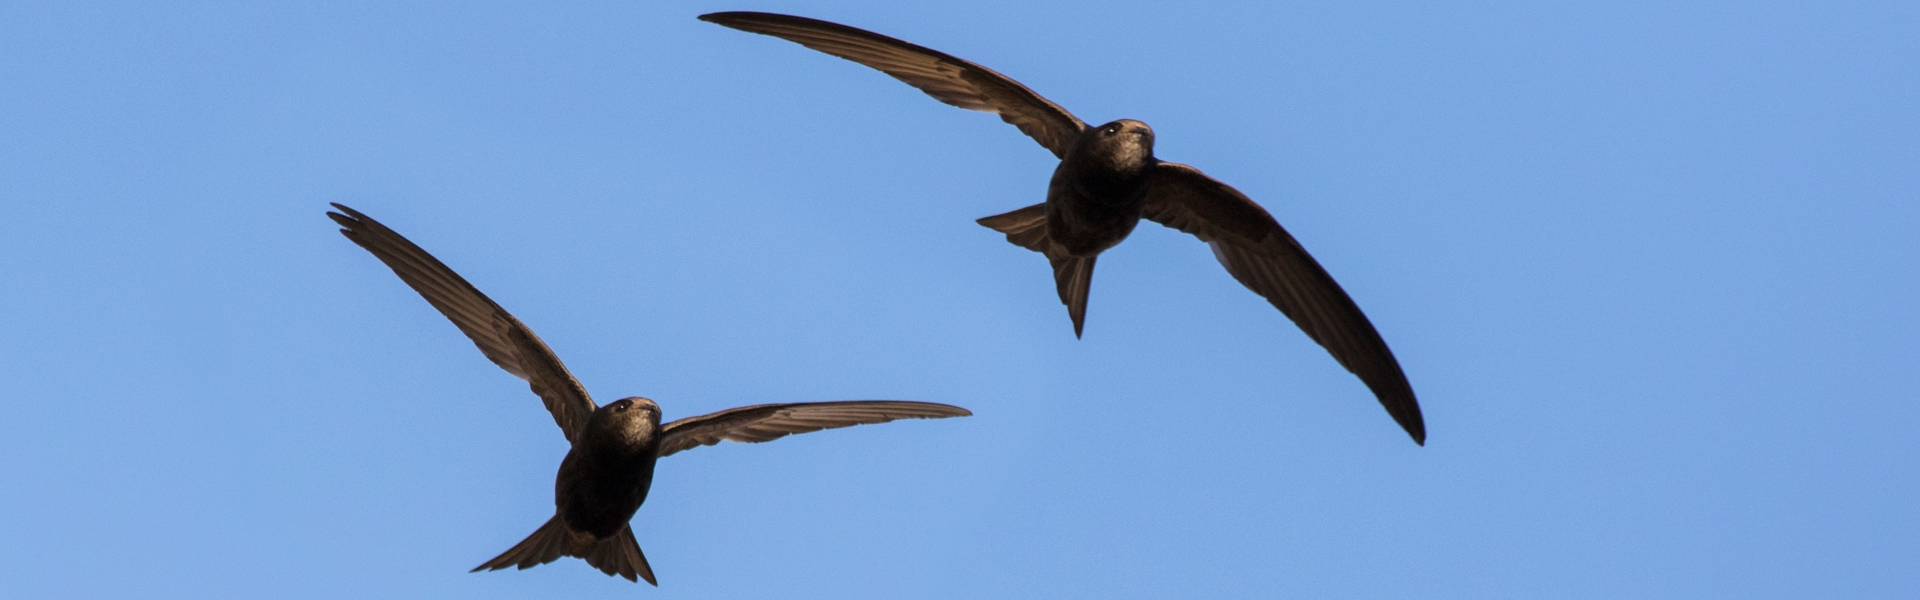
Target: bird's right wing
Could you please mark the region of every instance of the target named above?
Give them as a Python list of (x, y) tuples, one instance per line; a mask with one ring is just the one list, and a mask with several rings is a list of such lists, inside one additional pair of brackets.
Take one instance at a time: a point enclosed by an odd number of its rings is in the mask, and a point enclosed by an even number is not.
[(1415, 395), (1391, 351), (1364, 314), (1338, 284), (1271, 215), (1239, 191), (1185, 164), (1159, 163), (1143, 212), (1143, 217), (1193, 235), (1208, 243), (1218, 260), (1234, 278), (1269, 301), (1373, 391), (1380, 403), (1417, 443), (1425, 444), (1424, 421)]
[(696, 446), (716, 444), (727, 440), (751, 443), (764, 442), (794, 434), (865, 424), (880, 423), (907, 418), (941, 418), (971, 416), (971, 412), (963, 408), (943, 404), (908, 401), (836, 401), (828, 402), (754, 405), (676, 420), (664, 426), (657, 456), (662, 457)]
[(857, 28), (809, 18), (758, 12), (721, 12), (699, 16), (702, 20), (741, 30), (782, 38), (819, 51), (872, 67), (917, 88), (942, 102), (965, 109), (996, 113), (1063, 159), (1068, 146), (1087, 126), (1068, 111), (1012, 79), (980, 65), (941, 52)]
[(393, 230), (351, 208), (335, 203), (336, 212), (327, 215), (342, 227), (341, 233), (385, 263), (404, 281), (466, 334), (487, 358), (511, 374), (529, 382), (531, 389), (540, 397), (571, 443), (596, 408), (586, 391), (545, 344), (532, 331), (441, 262)]

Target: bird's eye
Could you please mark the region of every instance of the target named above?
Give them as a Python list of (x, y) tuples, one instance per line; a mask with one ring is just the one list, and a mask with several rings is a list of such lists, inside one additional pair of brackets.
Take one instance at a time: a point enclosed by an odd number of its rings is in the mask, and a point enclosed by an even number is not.
[(628, 403), (621, 403), (614, 406), (617, 413), (618, 412), (625, 412), (629, 405)]

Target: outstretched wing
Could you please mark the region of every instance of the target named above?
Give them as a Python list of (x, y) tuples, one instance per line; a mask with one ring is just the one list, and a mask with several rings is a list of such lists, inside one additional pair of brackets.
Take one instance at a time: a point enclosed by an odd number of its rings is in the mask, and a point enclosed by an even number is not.
[(539, 395), (571, 443), (596, 407), (585, 390), (536, 334), (445, 265), (396, 232), (356, 210), (334, 202), (339, 212), (328, 212), (328, 216), (342, 227), (341, 233), (389, 266), (397, 275), (465, 333), (489, 360), (513, 375), (527, 381), (534, 392)]
[(942, 102), (965, 109), (996, 113), (1061, 158), (1069, 145), (1087, 126), (1071, 113), (1010, 78), (979, 65), (948, 54), (864, 30), (810, 18), (758, 12), (723, 12), (701, 15), (699, 19), (737, 29), (783, 38), (810, 48), (872, 67), (919, 89)]
[(1422, 415), (1414, 394), (1394, 356), (1365, 315), (1335, 281), (1266, 211), (1237, 190), (1186, 165), (1160, 162), (1144, 210), (1143, 217), (1196, 236), (1209, 244), (1218, 260), (1237, 280), (1269, 301), (1371, 389), (1391, 416), (1419, 443), (1424, 444), (1425, 433)]
[(941, 418), (971, 416), (971, 412), (963, 408), (943, 404), (908, 401), (836, 401), (826, 402), (757, 405), (730, 409), (710, 414), (676, 420), (663, 426), (658, 456), (663, 457), (692, 447), (716, 444), (724, 440), (752, 443), (765, 442), (793, 434), (910, 418)]

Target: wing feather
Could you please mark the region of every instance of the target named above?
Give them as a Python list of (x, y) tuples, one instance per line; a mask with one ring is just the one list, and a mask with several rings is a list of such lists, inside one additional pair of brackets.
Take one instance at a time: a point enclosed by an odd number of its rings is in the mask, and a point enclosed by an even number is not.
[(1384, 408), (1418, 443), (1425, 444), (1424, 421), (1414, 393), (1395, 357), (1362, 311), (1326, 271), (1267, 212), (1242, 193), (1184, 164), (1160, 163), (1142, 215), (1146, 218), (1198, 237), (1209, 244), (1218, 260), (1232, 276), (1275, 306), (1373, 391)]
[(941, 418), (971, 416), (971, 412), (963, 408), (943, 404), (908, 401), (838, 401), (826, 402), (753, 405), (673, 421), (663, 427), (658, 456), (663, 457), (693, 447), (728, 441), (751, 443), (765, 442), (794, 434), (865, 424), (879, 423), (908, 418)]
[(530, 329), (441, 262), (393, 230), (355, 210), (335, 202), (337, 211), (327, 215), (342, 227), (342, 234), (386, 264), (404, 281), (466, 334), (488, 359), (511, 374), (528, 382), (531, 389), (541, 398), (570, 443), (596, 407), (587, 392), (546, 345)]
[(1014, 80), (978, 64), (908, 42), (840, 24), (796, 16), (754, 12), (722, 12), (699, 16), (702, 20), (745, 31), (782, 38), (822, 52), (874, 68), (919, 89), (942, 102), (965, 109), (996, 113), (1061, 158), (1070, 144), (1087, 126), (1071, 113)]

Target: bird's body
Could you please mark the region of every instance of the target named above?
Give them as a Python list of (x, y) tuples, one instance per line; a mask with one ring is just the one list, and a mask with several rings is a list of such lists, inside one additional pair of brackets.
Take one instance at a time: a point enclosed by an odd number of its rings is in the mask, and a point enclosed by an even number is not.
[(753, 405), (662, 423), (660, 406), (648, 398), (630, 397), (598, 407), (550, 349), (531, 330), (430, 254), (368, 216), (336, 203), (339, 213), (329, 213), (346, 237), (375, 255), (467, 335), (492, 362), (524, 381), (540, 397), (571, 445), (554, 479), (555, 513), (542, 527), (505, 552), (473, 570), (527, 568), (568, 556), (580, 557), (607, 574), (658, 584), (628, 523), (649, 494), (657, 459), (686, 449), (726, 441), (763, 442), (793, 434), (908, 418), (941, 418), (971, 415), (965, 409), (944, 404), (886, 400), (818, 402)]
[(981, 224), (1005, 234), (1009, 242), (1046, 255), (1053, 268), (1059, 297), (1068, 310), (1077, 337), (1082, 332), (1094, 263), (1099, 254), (1124, 240), (1143, 217), (1194, 235), (1208, 243), (1217, 258), (1235, 278), (1274, 305), (1372, 390), (1383, 406), (1417, 443), (1425, 443), (1424, 423), (1417, 400), (1396, 359), (1360, 309), (1314, 259), (1263, 208), (1238, 191), (1186, 165), (1161, 161), (1153, 156), (1153, 132), (1145, 123), (1125, 118), (1094, 127), (1016, 81), (983, 66), (929, 48), (849, 26), (797, 16), (750, 12), (702, 14), (701, 19), (736, 29), (778, 37), (882, 71), (952, 106), (995, 113), (1059, 157), (1044, 203), (977, 220)]
[(1151, 154), (1152, 132), (1143, 122), (1126, 120), (1086, 130), (1074, 140), (1050, 179), (1046, 198), (1047, 238), (1067, 255), (1078, 258), (1091, 258), (1123, 241), (1139, 223), (1146, 200), (1155, 161)]
[(570, 450), (563, 459), (555, 480), (556, 517), (570, 529), (593, 536), (597, 541), (618, 535), (645, 500), (651, 485), (657, 457), (660, 413), (656, 404), (644, 398), (629, 398), (597, 409), (580, 444)]

